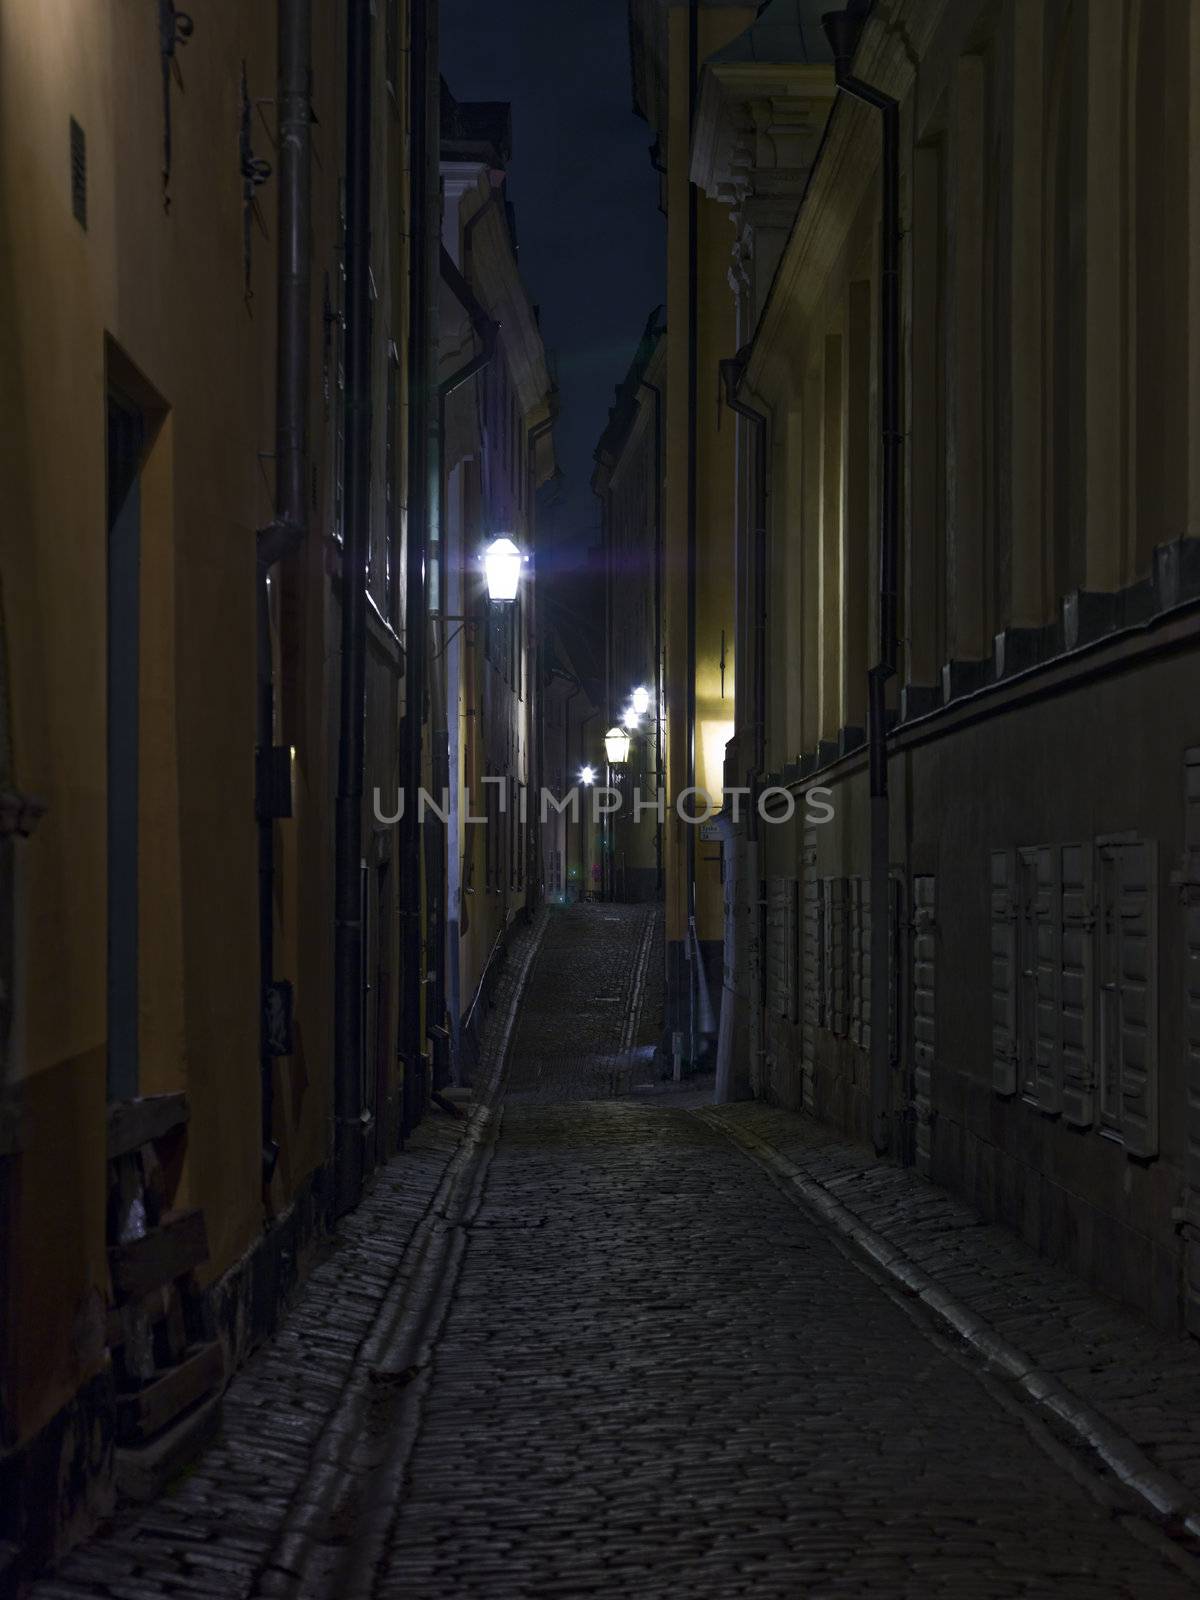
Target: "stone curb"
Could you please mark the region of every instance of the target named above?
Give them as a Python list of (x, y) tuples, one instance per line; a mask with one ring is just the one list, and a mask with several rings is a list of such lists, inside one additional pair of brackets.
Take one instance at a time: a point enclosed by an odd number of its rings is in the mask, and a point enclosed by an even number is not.
[[(508, 1012), (503, 1020), (492, 1067), (470, 1112), (464, 1135), (396, 1268), (395, 1276), (362, 1342), (351, 1375), (314, 1451), (311, 1464), (253, 1592), (310, 1596), (358, 1594), (346, 1582), (365, 1584), (391, 1521), (418, 1420), (414, 1413), (425, 1385), (433, 1343), (456, 1284), (465, 1244), (464, 1224), (477, 1206), (489, 1157), (499, 1132), (497, 1108), (522, 995), (547, 924), (544, 911), (521, 956)], [(383, 1384), (397, 1385), (397, 1403), (408, 1414), (396, 1431), (396, 1446), (379, 1456), (371, 1417)], [(357, 1514), (366, 1524), (363, 1538), (331, 1544), (327, 1531), (353, 1499), (355, 1481), (367, 1492)]]
[(898, 1247), (884, 1238), (819, 1182), (768, 1143), (741, 1129), (731, 1128), (719, 1117), (701, 1108), (692, 1113), (788, 1182), (808, 1208), (845, 1238), (875, 1266), (944, 1321), (991, 1367), (999, 1370), (1037, 1404), (1053, 1414), (1112, 1471), (1117, 1478), (1144, 1501), (1151, 1512), (1200, 1540), (1200, 1513), (1184, 1484), (1154, 1465), (1130, 1437), (1061, 1382), (1038, 1366), (1034, 1359), (996, 1332), (992, 1325), (945, 1290)]

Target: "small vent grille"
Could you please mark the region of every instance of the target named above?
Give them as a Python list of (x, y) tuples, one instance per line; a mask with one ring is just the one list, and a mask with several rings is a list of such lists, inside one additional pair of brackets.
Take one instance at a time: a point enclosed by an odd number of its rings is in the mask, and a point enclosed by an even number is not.
[(72, 209), (74, 217), (86, 231), (87, 225), (87, 165), (86, 136), (80, 124), (72, 117), (70, 121), (70, 170)]

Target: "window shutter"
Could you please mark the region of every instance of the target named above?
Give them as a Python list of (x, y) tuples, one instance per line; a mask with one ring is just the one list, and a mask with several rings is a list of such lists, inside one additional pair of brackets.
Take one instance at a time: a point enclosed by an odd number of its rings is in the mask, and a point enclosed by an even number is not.
[(1095, 907), (1094, 852), (1090, 844), (1074, 844), (1061, 847), (1061, 892), (1062, 920), (1060, 946), (1062, 1109), (1065, 1122), (1082, 1129), (1091, 1126), (1095, 1117)]
[(850, 981), (849, 1030), (851, 1039), (856, 1043), (862, 1044), (865, 997), (869, 992), (869, 972), (864, 972), (864, 962), (869, 960), (869, 944), (863, 928), (864, 908), (869, 915), (869, 900), (864, 894), (864, 884), (862, 878), (849, 879), (849, 947)]
[(1014, 896), (1016, 873), (1016, 851), (1004, 850), (991, 853), (991, 961), (993, 1064), (993, 1089), (1003, 1095), (1015, 1094), (1017, 1087), (1016, 1030), (1016, 910)]
[(1117, 854), (1118, 870), (1119, 962), (1118, 966), (1121, 1122), (1127, 1154), (1147, 1159), (1157, 1153), (1157, 1021), (1155, 925), (1156, 853), (1152, 843), (1140, 842), (1122, 846)]
[(936, 885), (934, 876), (921, 876), (913, 878), (913, 938), (912, 947), (913, 979), (914, 1107), (916, 1114), (915, 1141), (915, 1165), (928, 1177), (932, 1162), (932, 1090), (935, 1054), (935, 1025)]
[(1181, 890), (1184, 920), (1184, 976), (1185, 1061), (1188, 1115), (1186, 1151), (1187, 1203), (1187, 1222), (1184, 1229), (1185, 1249), (1185, 1321), (1189, 1332), (1200, 1335), (1200, 747), (1185, 752), (1185, 850)]
[(847, 879), (840, 877), (826, 880), (828, 903), (826, 934), (828, 952), (827, 977), (828, 999), (828, 1026), (835, 1035), (845, 1036), (847, 1028), (848, 967), (847, 908)]
[(1059, 872), (1059, 851), (1053, 847), (1039, 847), (1035, 853), (1034, 936), (1033, 943), (1034, 965), (1033, 983), (1034, 1017), (1034, 1079), (1039, 1109), (1049, 1113), (1059, 1113), (1062, 1104), (1060, 1039), (1061, 925)]
[[(815, 876), (815, 863), (811, 883), (811, 898), (806, 901), (806, 918), (809, 934), (809, 971), (806, 975), (806, 990), (812, 1010), (812, 1026), (817, 1028), (826, 1026), (826, 951), (825, 946), (826, 902), (824, 881)], [(810, 887), (806, 884), (806, 896)]]
[(815, 1056), (816, 1030), (820, 1021), (821, 987), (819, 978), (821, 945), (820, 888), (816, 873), (817, 850), (815, 828), (810, 827), (805, 830), (802, 857), (802, 878), (803, 952), (801, 960), (802, 1018), (803, 1105), (806, 1112), (815, 1113)]
[(767, 983), (769, 1008), (776, 1015), (790, 1022), (797, 1020), (796, 961), (798, 886), (796, 880), (780, 876), (775, 876), (768, 880), (767, 901)]

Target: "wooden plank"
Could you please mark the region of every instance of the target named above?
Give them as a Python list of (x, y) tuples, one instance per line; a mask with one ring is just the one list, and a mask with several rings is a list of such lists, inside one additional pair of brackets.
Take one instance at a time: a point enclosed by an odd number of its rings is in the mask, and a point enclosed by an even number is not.
[(165, 1370), (159, 1378), (134, 1394), (117, 1396), (117, 1438), (122, 1442), (151, 1436), (166, 1426), (191, 1405), (221, 1383), (224, 1375), (224, 1356), (219, 1342), (193, 1347), (179, 1365)]
[(119, 1298), (139, 1298), (181, 1276), (207, 1259), (209, 1254), (203, 1213), (199, 1208), (164, 1213), (161, 1224), (141, 1238), (109, 1249), (109, 1258), (114, 1290)]
[(189, 1117), (189, 1108), (186, 1096), (181, 1092), (114, 1102), (107, 1107), (107, 1159), (114, 1160), (160, 1138), (185, 1125)]

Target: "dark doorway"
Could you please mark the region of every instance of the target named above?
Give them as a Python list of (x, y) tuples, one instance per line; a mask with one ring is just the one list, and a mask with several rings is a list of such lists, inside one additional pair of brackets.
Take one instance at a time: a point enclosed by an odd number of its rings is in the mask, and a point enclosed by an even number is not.
[(107, 404), (107, 825), (108, 1028), (107, 1087), (109, 1101), (133, 1098), (138, 1093), (138, 953), (139, 599), (141, 526), (140, 473), (146, 429), (141, 411), (110, 391)]

